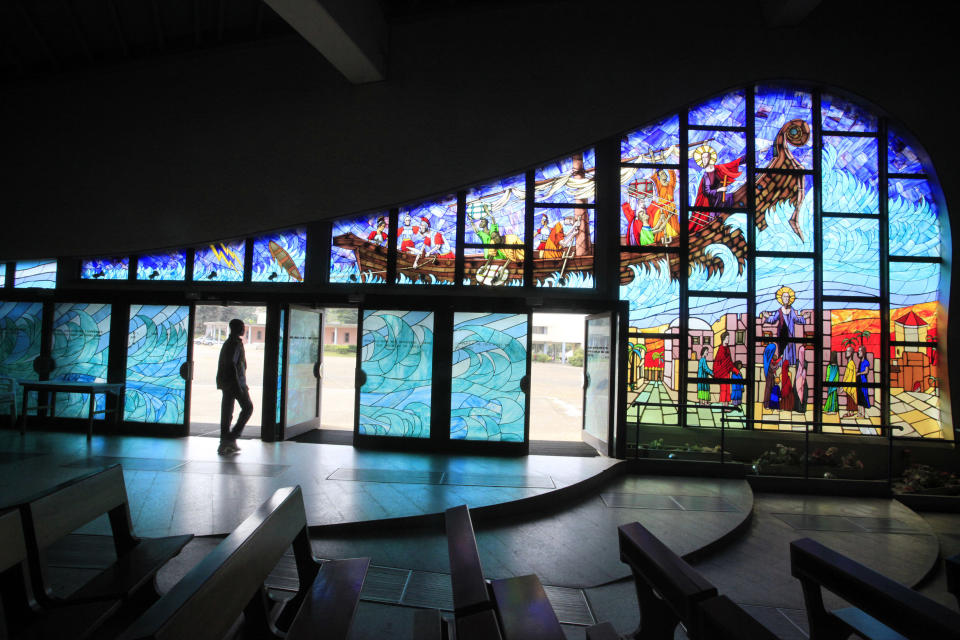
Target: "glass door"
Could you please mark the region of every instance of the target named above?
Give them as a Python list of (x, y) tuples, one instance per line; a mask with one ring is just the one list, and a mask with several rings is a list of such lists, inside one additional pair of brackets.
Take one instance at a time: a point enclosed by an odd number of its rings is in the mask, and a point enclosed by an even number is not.
[(529, 314), (455, 312), (453, 322), (452, 373), (450, 439), (455, 440), (522, 443), (527, 441), (528, 388), (529, 372), (527, 355), (529, 338)]
[(613, 352), (615, 325), (615, 313), (607, 312), (586, 317), (584, 367), (583, 440), (605, 455), (610, 455), (609, 446), (611, 436), (613, 389), (612, 384), (615, 377)]
[(285, 322), (286, 328), (283, 344), (282, 364), (285, 382), (284, 417), (282, 439), (288, 439), (307, 431), (319, 427), (321, 378), (323, 365), (322, 356), (323, 312), (319, 310), (291, 305)]
[(188, 401), (186, 380), (189, 376), (188, 357), (190, 326), (190, 307), (185, 305), (134, 305), (130, 306), (124, 417), (126, 421), (159, 424), (184, 425)]

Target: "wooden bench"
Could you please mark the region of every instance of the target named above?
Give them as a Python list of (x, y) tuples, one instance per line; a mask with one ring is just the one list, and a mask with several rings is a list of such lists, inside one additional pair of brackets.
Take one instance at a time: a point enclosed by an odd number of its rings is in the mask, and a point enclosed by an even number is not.
[(724, 595), (720, 595), (699, 602), (696, 606), (698, 618), (697, 626), (702, 638), (708, 638), (712, 640), (779, 640), (779, 636), (771, 631), (738, 605)]
[[(144, 597), (148, 602), (156, 599), (154, 580), (158, 570), (193, 538), (192, 534), (156, 538), (138, 538), (133, 532), (121, 465), (114, 466), (65, 482), (17, 506), (23, 521), (33, 594), (42, 607), (59, 603)], [(66, 599), (53, 596), (47, 581), (45, 564), (42, 559), (45, 549), (103, 514), (108, 514), (117, 560)]]
[(960, 606), (960, 554), (945, 559), (945, 567), (947, 587), (948, 592), (954, 595)]
[[(230, 534), (120, 636), (119, 640), (156, 639), (220, 640), (234, 627), (243, 613), (243, 631), (251, 637), (284, 637), (288, 640), (302, 640), (306, 638), (347, 638), (369, 564), (369, 558), (319, 562), (312, 556), (301, 490), (298, 486), (280, 489)], [(298, 592), (289, 601), (274, 603), (267, 595), (264, 582), (291, 544), (295, 555), (299, 584)]]
[(112, 600), (63, 606), (42, 612), (33, 603), (26, 584), (27, 570), (27, 550), (24, 539), (22, 521), (17, 509), (0, 514), (0, 567), (2, 600), (0, 598), (0, 638), (68, 638), (85, 639), (100, 628), (120, 606), (120, 600)]
[[(903, 585), (880, 574), (813, 540), (807, 538), (790, 543), (791, 573), (801, 582), (812, 639), (829, 638), (845, 638), (854, 632), (865, 638), (886, 638), (901, 637), (923, 639), (960, 639), (960, 614), (950, 610)], [(827, 611), (823, 603), (822, 587), (850, 603), (853, 607)]]
[(691, 638), (697, 637), (697, 620), (695, 607), (700, 602), (717, 595), (717, 589), (638, 522), (618, 526), (620, 559), (629, 566), (633, 575), (640, 613), (640, 624), (634, 635), (642, 638), (672, 640), (677, 624), (682, 622)]
[(455, 615), (455, 632), (458, 640), (510, 640), (522, 638), (531, 640), (548, 639), (563, 640), (564, 635), (539, 579), (534, 575), (524, 576), (495, 581), (490, 585), (484, 577), (471, 518), (466, 504), (446, 510), (445, 517)]

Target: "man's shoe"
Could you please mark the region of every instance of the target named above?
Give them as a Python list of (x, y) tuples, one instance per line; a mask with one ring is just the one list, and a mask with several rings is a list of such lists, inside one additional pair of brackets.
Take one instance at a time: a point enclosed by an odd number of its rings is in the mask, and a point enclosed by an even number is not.
[(237, 446), (236, 440), (230, 442), (228, 446), (230, 450), (230, 453), (240, 453), (241, 449), (238, 445)]
[(233, 454), (235, 452), (229, 443), (226, 443), (219, 446), (217, 451), (218, 455), (224, 456)]

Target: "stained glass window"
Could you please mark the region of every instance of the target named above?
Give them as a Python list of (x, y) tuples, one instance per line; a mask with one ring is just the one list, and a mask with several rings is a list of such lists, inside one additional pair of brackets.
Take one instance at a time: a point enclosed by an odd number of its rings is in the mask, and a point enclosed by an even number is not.
[(754, 114), (756, 161), (757, 168), (786, 169), (812, 169), (812, 94), (791, 88), (771, 86), (758, 86), (755, 93)]
[(451, 439), (510, 442), (523, 442), (525, 437), (526, 398), (521, 386), (526, 375), (528, 319), (527, 314), (497, 314), (454, 312), (453, 363), (450, 432)]
[(916, 257), (938, 257), (940, 253), (940, 228), (938, 207), (933, 197), (930, 183), (925, 179), (913, 179), (891, 178), (889, 182), (888, 197), (889, 247), (890, 255)]
[[(33, 361), (41, 354), (42, 302), (0, 302), (0, 375), (23, 380), (37, 380), (38, 376), (33, 367)], [(8, 407), (0, 407), (1, 411), (8, 412)]]
[(876, 138), (868, 137), (852, 137), (824, 136), (822, 155), (822, 207), (824, 211), (850, 213), (877, 213), (879, 209), (878, 168), (878, 142)]
[(679, 162), (679, 115), (672, 115), (659, 122), (627, 134), (621, 139), (621, 163), (675, 164)]
[(525, 175), (516, 176), (492, 182), (469, 190), (466, 197), (465, 258), (465, 284), (521, 286), (523, 282), (523, 249), (525, 234)]
[[(82, 382), (106, 382), (109, 350), (111, 311), (110, 304), (58, 303), (54, 308), (53, 329), (53, 339), (51, 355), (56, 365), (50, 375), (51, 380)], [(90, 394), (57, 393), (56, 416), (61, 417), (88, 417)], [(105, 395), (98, 395), (95, 402), (95, 410), (102, 411), (105, 407)], [(102, 419), (102, 414), (95, 416)]]
[(127, 421), (174, 424), (183, 424), (185, 404), (185, 381), (180, 375), (180, 368), (187, 360), (187, 343), (189, 332), (189, 306), (131, 305), (128, 341), (126, 382), (124, 414)]
[(592, 204), (595, 200), (595, 154), (592, 148), (536, 169), (534, 174), (535, 194), (535, 203)]
[(434, 316), (433, 312), (370, 310), (364, 310), (361, 344), (361, 365), (365, 379), (360, 391), (359, 434), (366, 435), (426, 438), (430, 437)]
[(397, 284), (431, 284), (452, 285), (454, 281), (456, 245), (457, 195), (450, 195), (440, 199), (400, 208), (397, 235)]
[(6, 287), (6, 263), (0, 263), (0, 288)]
[(89, 259), (81, 261), (81, 279), (110, 280), (125, 280), (128, 278), (129, 258), (125, 257), (116, 257), (112, 258), (103, 258)]
[(867, 132), (877, 132), (877, 117), (862, 106), (847, 99), (824, 93), (821, 97), (822, 126), (824, 131)]
[(186, 253), (183, 249), (166, 253), (160, 253), (139, 256), (137, 263), (137, 280), (165, 281), (184, 281), (186, 276)]
[(331, 283), (352, 283), (381, 284), (386, 282), (389, 228), (389, 215), (385, 212), (338, 219), (333, 222), (330, 270), (329, 279)]
[(888, 172), (892, 174), (919, 174), (924, 173), (921, 159), (915, 149), (907, 142), (902, 134), (893, 129), (888, 132)]
[(692, 126), (725, 126), (746, 127), (746, 109), (745, 92), (741, 89), (711, 99), (694, 107), (689, 110), (688, 123)]
[(196, 282), (242, 282), (246, 248), (245, 240), (218, 242), (196, 248), (192, 279)]
[(50, 259), (46, 260), (17, 261), (14, 276), (14, 287), (19, 288), (35, 288), (52, 289), (56, 287), (57, 267), (57, 260)]
[[(885, 435), (885, 421), (904, 428), (898, 435), (953, 438), (940, 428), (935, 319), (940, 305), (940, 208), (932, 181), (922, 174), (921, 149), (894, 127), (885, 141), (879, 133), (891, 125), (854, 99), (782, 85), (761, 85), (703, 101), (688, 109), (687, 165), (676, 168), (673, 153), (641, 155), (649, 149), (674, 146), (679, 133), (670, 118), (625, 136), (621, 141), (620, 192), (620, 298), (629, 304), (627, 419), (627, 446), (641, 446), (644, 426), (670, 424), (717, 426), (734, 418), (757, 429), (805, 430), (810, 427), (833, 433)], [(725, 332), (732, 360), (744, 379), (739, 416), (732, 408), (733, 384), (716, 379), (716, 361), (725, 372), (729, 363), (718, 351)], [(745, 117), (753, 119), (756, 155), (746, 158)], [(889, 331), (880, 329), (880, 294), (889, 296)], [(879, 184), (880, 162), (887, 162), (888, 184)], [(752, 195), (744, 182), (751, 168), (755, 176)], [(890, 407), (880, 407), (885, 387), (890, 389)], [(690, 197), (681, 202), (679, 184), (685, 184)], [(752, 101), (753, 113), (740, 116)]]
[(307, 236), (305, 227), (267, 234), (254, 239), (253, 250), (253, 259), (251, 277), (251, 282), (303, 282), (305, 275), (306, 244)]

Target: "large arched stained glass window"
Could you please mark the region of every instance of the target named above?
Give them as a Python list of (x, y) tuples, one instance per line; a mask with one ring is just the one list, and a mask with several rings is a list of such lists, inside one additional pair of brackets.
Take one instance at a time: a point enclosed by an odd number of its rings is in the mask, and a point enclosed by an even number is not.
[(810, 431), (844, 434), (954, 438), (940, 422), (937, 329), (941, 262), (940, 213), (918, 149), (895, 126), (857, 101), (825, 91), (772, 84), (731, 91), (625, 135), (621, 140), (620, 298), (629, 302), (628, 421), (639, 424)]

